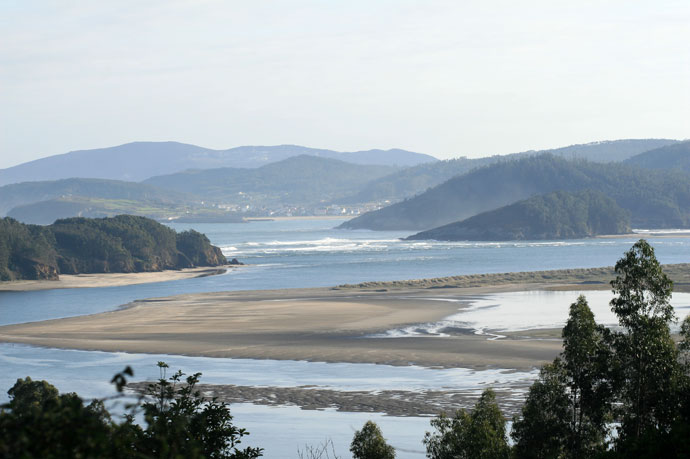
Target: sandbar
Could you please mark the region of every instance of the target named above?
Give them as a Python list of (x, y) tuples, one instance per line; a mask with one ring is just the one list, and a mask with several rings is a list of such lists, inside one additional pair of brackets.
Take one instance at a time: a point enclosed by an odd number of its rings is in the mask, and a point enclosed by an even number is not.
[(395, 328), (440, 320), (457, 312), (462, 303), (436, 300), (451, 297), (461, 299), (484, 293), (540, 288), (532, 284), (435, 290), (423, 289), (407, 289), (395, 292), (358, 289), (308, 289), (188, 294), (136, 301), (119, 310), (92, 315), (0, 327), (0, 341), (73, 349), (172, 354), (198, 356), (408, 365), (413, 364), (429, 367), (449, 367), (529, 369), (551, 360), (562, 349), (560, 340), (509, 338), (493, 341), (469, 332), (445, 338), (422, 336), (398, 338), (375, 338), (371, 336)]
[(74, 288), (89, 288), (110, 287), (161, 282), (222, 274), (236, 265), (227, 265), (229, 266), (188, 268), (179, 270), (167, 270), (158, 272), (81, 274), (73, 275), (61, 274), (58, 280), (28, 280), (6, 281), (0, 282), (0, 291), (29, 291)]
[[(387, 282), (375, 282), (326, 288), (266, 290), (186, 294), (135, 301), (115, 311), (84, 316), (0, 327), (0, 341), (60, 348), (216, 357), (410, 365), (438, 367), (492, 368), (530, 370), (552, 360), (562, 349), (559, 330), (534, 330), (506, 335), (504, 339), (491, 340), (461, 329), (447, 337), (417, 335), (393, 338), (379, 336), (386, 331), (422, 323), (436, 322), (456, 313), (478, 295), (500, 292), (535, 290), (572, 290), (607, 289), (614, 269), (602, 268), (457, 276), (445, 278)], [(690, 277), (689, 264), (665, 265), (664, 269), (676, 283), (677, 290), (687, 291)]]

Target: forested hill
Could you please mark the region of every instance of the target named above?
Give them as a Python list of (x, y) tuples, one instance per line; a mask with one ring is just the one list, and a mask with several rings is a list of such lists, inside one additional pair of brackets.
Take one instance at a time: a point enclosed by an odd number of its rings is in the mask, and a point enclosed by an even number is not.
[(232, 202), (238, 199), (238, 194), (254, 194), (254, 202), (261, 199), (293, 204), (315, 203), (353, 192), (372, 180), (396, 171), (397, 167), (387, 166), (353, 164), (337, 160), (304, 155), (300, 155), (254, 169), (224, 168), (188, 171), (150, 178), (145, 183), (160, 188), (195, 194), (209, 200), (221, 200), (225, 202)]
[(365, 186), (355, 194), (338, 200), (338, 203), (346, 204), (387, 200), (394, 202), (420, 194), (430, 188), (438, 185), (453, 177), (466, 173), (474, 169), (507, 160), (511, 160), (548, 153), (568, 159), (585, 159), (596, 162), (608, 162), (621, 161), (649, 150), (664, 146), (675, 144), (679, 141), (667, 139), (625, 139), (619, 140), (587, 143), (539, 151), (529, 151), (504, 155), (497, 155), (479, 158), (472, 158), (462, 157), (449, 160), (425, 163), (402, 169), (389, 175), (374, 180)]
[(227, 262), (219, 248), (212, 245), (205, 235), (192, 230), (179, 233), (153, 220), (143, 217), (121, 215), (116, 217), (100, 219), (74, 218), (59, 220), (49, 226), (27, 225), (7, 217), (0, 220), (0, 280), (27, 279), (57, 279), (59, 274), (160, 271), (167, 269), (179, 269), (200, 266), (218, 266)]
[(615, 200), (618, 205), (630, 212), (633, 228), (684, 228), (690, 226), (690, 180), (687, 174), (671, 171), (652, 171), (618, 163), (604, 164), (578, 160), (568, 160), (547, 154), (510, 161), (503, 161), (454, 178), (418, 196), (373, 212), (366, 213), (341, 225), (344, 228), (362, 228), (378, 230), (425, 230), (468, 218), (479, 213), (498, 208), (535, 195), (558, 191), (575, 191), (588, 189), (600, 191)]
[(645, 152), (626, 160), (626, 163), (650, 169), (668, 169), (677, 170), (690, 173), (690, 140), (682, 142)]
[(561, 191), (536, 196), (492, 211), (484, 212), (464, 220), (415, 234), (406, 239), (415, 240), (428, 239), (448, 241), (477, 240), (484, 241), (569, 239), (590, 237), (603, 234), (622, 234), (631, 232), (628, 212), (619, 207), (614, 201), (600, 192), (586, 190), (574, 193)]

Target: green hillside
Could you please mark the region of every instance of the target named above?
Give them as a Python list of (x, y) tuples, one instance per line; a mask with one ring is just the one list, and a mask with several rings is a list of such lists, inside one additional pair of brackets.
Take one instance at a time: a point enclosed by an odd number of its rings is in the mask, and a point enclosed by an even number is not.
[(468, 218), (479, 213), (498, 208), (535, 195), (558, 191), (575, 191), (588, 189), (600, 191), (615, 200), (618, 205), (631, 213), (631, 226), (639, 228), (684, 228), (690, 226), (690, 180), (686, 174), (672, 171), (651, 171), (618, 163), (604, 164), (579, 160), (571, 161), (548, 154), (508, 161), (503, 161), (451, 179), (418, 196), (376, 211), (370, 212), (344, 223), (341, 227), (351, 229), (362, 228), (378, 230), (425, 230)]
[(149, 185), (133, 182), (98, 179), (83, 179), (73, 178), (64, 180), (18, 183), (0, 187), (0, 215), (5, 215), (10, 210), (16, 207), (28, 204), (60, 198), (65, 199), (76, 197), (87, 197), (93, 199), (117, 199), (121, 200), (155, 202), (161, 205), (167, 205), (190, 202), (194, 198), (173, 192), (161, 190)]
[(626, 160), (627, 164), (633, 165), (650, 169), (668, 169), (682, 171), (686, 173), (690, 173), (690, 140), (645, 152)]
[(147, 179), (144, 183), (165, 189), (194, 194), (206, 200), (228, 203), (246, 202), (250, 198), (254, 204), (263, 203), (308, 204), (329, 201), (339, 196), (353, 193), (372, 180), (391, 173), (398, 169), (391, 166), (359, 165), (332, 159), (301, 155), (254, 169), (226, 168), (187, 171)]
[(0, 280), (27, 279), (55, 279), (61, 274), (162, 271), (166, 269), (178, 269), (199, 266), (216, 266), (225, 264), (226, 260), (219, 248), (212, 246), (206, 236), (193, 230), (178, 233), (164, 225), (147, 218), (127, 215), (121, 215), (113, 218), (98, 219), (74, 218), (59, 220), (49, 226), (26, 225), (8, 217), (0, 219)]
[(569, 239), (590, 237), (603, 234), (622, 234), (630, 232), (629, 213), (622, 209), (611, 199), (599, 192), (585, 190), (574, 193), (560, 191), (533, 197), (492, 211), (484, 212), (464, 220), (419, 233), (406, 238), (412, 240), (429, 239), (449, 241), (473, 240), (488, 241)]
[(611, 141), (595, 142), (539, 151), (530, 151), (505, 155), (497, 155), (480, 158), (472, 158), (462, 157), (455, 159), (422, 164), (404, 169), (372, 181), (355, 194), (338, 200), (342, 204), (373, 202), (388, 200), (394, 202), (420, 194), (430, 188), (438, 185), (453, 177), (466, 173), (474, 169), (503, 161), (548, 153), (568, 159), (585, 159), (596, 162), (610, 162), (621, 161), (643, 152), (663, 146), (674, 145), (678, 141), (666, 139), (626, 139)]

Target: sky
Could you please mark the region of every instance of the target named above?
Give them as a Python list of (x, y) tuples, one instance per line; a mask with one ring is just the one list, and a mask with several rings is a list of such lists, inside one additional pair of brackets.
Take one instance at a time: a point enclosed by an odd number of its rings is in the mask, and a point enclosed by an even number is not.
[(476, 157), (620, 138), (690, 138), (690, 1), (676, 1), (514, 1), (300, 0), (262, 1), (184, 0), (41, 1), (0, 0), (0, 168), (67, 151), (112, 146), (134, 141), (178, 141), (218, 149), (247, 145), (293, 144), (344, 151), (401, 148), (445, 158), (463, 156)]

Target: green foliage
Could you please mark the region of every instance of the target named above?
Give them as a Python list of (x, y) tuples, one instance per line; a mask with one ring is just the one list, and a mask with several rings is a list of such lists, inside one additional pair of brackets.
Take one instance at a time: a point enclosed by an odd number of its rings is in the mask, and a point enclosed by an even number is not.
[(612, 376), (615, 371), (610, 345), (610, 332), (597, 324), (584, 296), (580, 296), (576, 302), (571, 305), (569, 318), (563, 330), (564, 352), (553, 363), (542, 368), (539, 379), (531, 387), (520, 418), (515, 420), (512, 435), (515, 441), (515, 455), (519, 458), (538, 458), (561, 457), (569, 458), (590, 457), (604, 451), (606, 434), (614, 391)]
[(214, 399), (210, 401), (205, 401), (196, 387), (201, 374), (197, 373), (187, 377), (183, 383), (183, 373), (179, 371), (166, 379), (165, 370), (168, 366), (163, 361), (157, 364), (161, 370), (161, 377), (157, 383), (148, 386), (147, 394), (152, 398), (143, 404), (144, 417), (147, 425), (137, 449), (142, 455), (154, 457), (191, 457), (248, 459), (261, 456), (261, 449), (248, 447), (242, 450), (238, 449), (242, 437), (248, 434), (246, 430), (233, 425), (230, 411), (227, 405)]
[(487, 389), (482, 394), (471, 413), (461, 410), (457, 411), (454, 417), (450, 418), (442, 414), (430, 422), (435, 431), (434, 433), (427, 432), (424, 439), (428, 458), (433, 459), (501, 459), (509, 457), (510, 449), (507, 442), (505, 426), (505, 420), (496, 403), (494, 391)]
[(495, 210), (482, 213), (462, 221), (449, 224), (413, 235), (407, 239), (463, 240), (525, 240), (566, 239), (590, 237), (601, 234), (618, 234), (630, 232), (629, 215), (612, 200), (599, 192), (587, 190), (575, 193), (560, 191), (533, 197)]
[(522, 408), (521, 418), (514, 421), (511, 435), (515, 441), (514, 454), (515, 458), (536, 459), (546, 459), (560, 457), (568, 446), (569, 428), (568, 422), (571, 418), (569, 410), (570, 400), (567, 390), (567, 374), (561, 360), (557, 359), (554, 363), (543, 366), (538, 379), (531, 386), (525, 403)]
[(136, 457), (127, 447), (139, 429), (128, 420), (119, 425), (112, 422), (108, 413), (101, 402), (96, 401), (86, 406), (75, 393), (59, 394), (56, 388), (45, 381), (32, 381), (29, 377), (18, 380), (8, 392), (11, 398), (10, 403), (0, 411), (0, 457), (52, 458), (75, 457)]
[(590, 456), (603, 450), (607, 431), (607, 422), (611, 422), (610, 415), (615, 388), (615, 376), (617, 368), (611, 349), (611, 332), (601, 325), (597, 325), (585, 297), (581, 295), (576, 302), (571, 305), (568, 321), (563, 329), (563, 366), (567, 378), (566, 385), (570, 403), (569, 404), (567, 456), (576, 458)]
[(395, 459), (395, 451), (393, 447), (387, 444), (378, 425), (371, 421), (367, 421), (361, 430), (355, 432), (350, 448), (352, 454), (354, 459)]
[[(9, 392), (11, 402), (0, 411), (0, 457), (53, 458), (76, 457), (123, 458), (187, 458), (252, 459), (262, 456), (260, 448), (238, 448), (242, 438), (249, 434), (245, 430), (234, 426), (228, 406), (215, 400), (205, 401), (195, 387), (201, 374), (190, 375), (182, 384), (182, 373), (178, 372), (169, 378), (165, 377), (166, 364), (160, 361), (161, 377), (158, 382), (149, 386), (146, 399), (132, 407), (130, 413), (119, 423), (113, 421), (102, 401), (96, 400), (87, 406), (75, 393), (59, 394), (56, 388), (45, 381), (33, 381), (29, 378), (19, 379)], [(127, 368), (112, 379), (119, 391), (125, 386), (127, 375), (131, 376), (131, 369)], [(133, 420), (139, 410), (143, 410), (146, 428), (136, 425)]]
[(1, 218), (0, 223), (0, 280), (29, 279), (57, 279), (57, 253), (55, 249), (55, 242), (53, 234), (46, 228), (35, 225), (25, 225), (10, 218)]
[(58, 274), (159, 271), (166, 269), (177, 269), (198, 266), (215, 266), (227, 263), (218, 247), (213, 247), (205, 236), (192, 230), (179, 234), (168, 227), (148, 218), (128, 215), (121, 215), (113, 218), (91, 219), (78, 217), (60, 220), (47, 227), (22, 224), (10, 218), (0, 219), (0, 280), (57, 278)]
[(621, 398), (625, 406), (621, 420), (620, 438), (622, 442), (638, 439), (649, 431), (667, 431), (676, 415), (676, 392), (680, 371), (676, 346), (671, 337), (669, 325), (675, 316), (670, 301), (673, 282), (664, 274), (651, 246), (644, 240), (640, 240), (615, 265), (617, 276), (611, 283), (616, 296), (610, 303), (624, 331), (615, 334), (614, 346), (622, 368), (622, 388)]
[[(616, 279), (611, 282), (616, 297), (610, 303), (619, 320), (621, 331), (611, 331), (597, 325), (583, 296), (571, 306), (569, 319), (563, 330), (564, 350), (560, 358), (542, 369), (539, 380), (531, 386), (521, 417), (514, 422), (515, 454), (516, 458), (581, 457), (658, 457), (681, 458), (690, 455), (690, 362), (690, 318), (685, 319), (680, 330), (681, 338), (677, 346), (671, 337), (669, 325), (675, 316), (670, 302), (672, 283), (663, 272), (651, 246), (641, 239), (615, 265)], [(620, 424), (611, 449), (607, 450), (606, 439), (614, 421)]]

